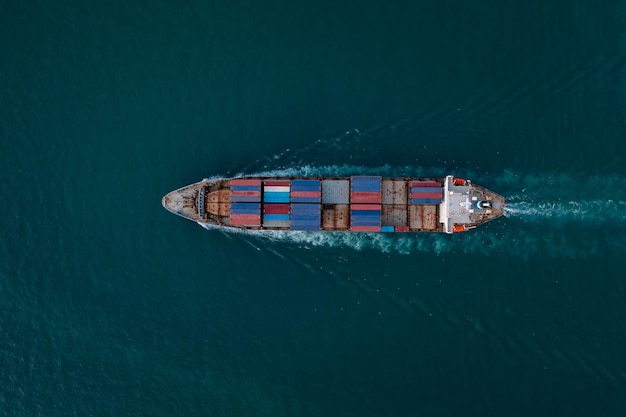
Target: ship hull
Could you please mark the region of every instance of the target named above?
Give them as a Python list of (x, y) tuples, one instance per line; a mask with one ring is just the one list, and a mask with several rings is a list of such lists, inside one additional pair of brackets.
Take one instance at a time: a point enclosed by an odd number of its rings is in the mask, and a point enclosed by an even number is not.
[(453, 233), (467, 231), (503, 215), (505, 203), (503, 196), (465, 180), (448, 176), (444, 178), (386, 178), (374, 176), (353, 176), (328, 178), (292, 177), (248, 177), (205, 180), (174, 190), (163, 197), (162, 204), (168, 211), (192, 221), (227, 228), (254, 230), (376, 232), (412, 232)]

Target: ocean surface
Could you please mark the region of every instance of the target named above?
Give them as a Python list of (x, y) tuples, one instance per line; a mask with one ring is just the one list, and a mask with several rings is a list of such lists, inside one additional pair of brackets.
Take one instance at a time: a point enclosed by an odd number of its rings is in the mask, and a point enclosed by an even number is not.
[[(286, 0), (264, 1), (36, 1), (4, 3), (0, 21), (0, 416), (377, 416), (624, 416), (626, 412), (626, 1), (487, 1), (339, 2)], [(166, 212), (160, 205), (163, 194), (206, 177), (264, 173), (294, 175), (462, 175), (507, 197), (507, 215), (470, 233), (453, 235), (294, 233), (231, 233), (206, 229)]]

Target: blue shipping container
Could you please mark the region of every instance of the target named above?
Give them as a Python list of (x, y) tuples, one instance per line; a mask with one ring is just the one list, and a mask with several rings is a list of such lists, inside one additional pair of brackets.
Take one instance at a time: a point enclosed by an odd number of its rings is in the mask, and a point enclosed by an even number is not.
[(360, 182), (367, 181), (371, 182), (374, 181), (378, 181), (378, 182), (382, 181), (382, 177), (380, 176), (352, 176), (351, 179), (352, 182)]
[(291, 201), (291, 202), (296, 203), (319, 203), (321, 197), (306, 197), (292, 196)]
[(288, 214), (264, 214), (263, 217), (264, 221), (279, 220), (288, 220), (290, 219), (290, 215)]
[(260, 214), (260, 203), (235, 203), (231, 205), (231, 214)]
[(260, 186), (240, 186), (234, 185), (230, 187), (232, 191), (260, 191)]
[(291, 213), (294, 214), (305, 214), (316, 213), (319, 215), (321, 211), (320, 206), (319, 204), (291, 204)]
[(350, 226), (380, 226), (381, 224), (380, 220), (360, 220), (352, 219), (350, 224), (352, 225)]
[(265, 192), (263, 196), (263, 200), (264, 202), (273, 203), (289, 203), (290, 201), (290, 193), (288, 192)]
[(317, 180), (292, 180), (291, 187), (292, 191), (319, 191), (321, 187), (321, 181)]
[(394, 232), (395, 230), (394, 226), (385, 225), (381, 227), (381, 232)]
[(306, 231), (317, 231), (321, 230), (321, 228), (319, 224), (310, 224), (312, 225), (306, 224), (293, 224), (293, 222), (290, 228), (291, 230)]
[(411, 187), (411, 193), (417, 192), (418, 193), (443, 193), (443, 189), (439, 187)]
[(353, 217), (355, 216), (351, 217), (351, 223), (364, 222), (375, 222), (379, 223), (381, 222), (381, 218), (377, 216), (357, 217)]
[(352, 192), (381, 192), (381, 183), (379, 182), (375, 183), (367, 182), (361, 182), (359, 183), (353, 183), (351, 189)]
[(442, 199), (411, 199), (411, 204), (415, 204), (419, 205), (426, 204), (426, 205), (431, 204), (440, 204), (442, 201)]
[(380, 217), (380, 210), (351, 210), (350, 213), (351, 215), (356, 217), (365, 216), (376, 216)]

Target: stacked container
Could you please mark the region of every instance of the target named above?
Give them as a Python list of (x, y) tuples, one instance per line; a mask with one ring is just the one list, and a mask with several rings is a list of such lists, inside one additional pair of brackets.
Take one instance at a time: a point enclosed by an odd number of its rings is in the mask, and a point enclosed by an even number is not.
[(425, 205), (434, 204), (440, 204), (443, 198), (443, 190), (440, 183), (433, 181), (410, 181), (410, 203), (413, 204)]
[(291, 222), (291, 230), (308, 230), (313, 231), (320, 230), (321, 226), (321, 209), (320, 204), (306, 203), (295, 203), (291, 205), (291, 212), (290, 216)]
[(263, 201), (265, 204), (282, 203), (290, 203), (290, 181), (286, 180), (265, 180), (263, 186)]
[(381, 214), (382, 190), (381, 185), (382, 177), (376, 176), (353, 176), (351, 179), (350, 202), (350, 230), (358, 232), (377, 232), (381, 230)]
[(357, 232), (377, 232), (381, 231), (381, 204), (351, 204), (351, 225), (350, 230)]
[(290, 217), (292, 230), (311, 230), (313, 231), (321, 229), (321, 208), (320, 204), (321, 198), (321, 181), (317, 180), (292, 180), (291, 185), (291, 212)]
[(277, 204), (273, 203), (271, 204), (265, 204), (263, 208), (263, 227), (270, 227), (289, 228), (290, 224), (290, 204)]
[(230, 181), (231, 189), (230, 195), (231, 207), (230, 221), (231, 225), (244, 226), (260, 226), (260, 219), (261, 181), (254, 179), (234, 179)]
[(315, 203), (319, 204), (321, 200), (321, 181), (317, 180), (292, 180), (291, 185), (291, 203)]
[(231, 189), (230, 199), (232, 203), (255, 202), (260, 202), (261, 194), (261, 181), (254, 179), (234, 179), (230, 181)]
[(351, 204), (381, 204), (382, 200), (381, 183), (383, 177), (375, 176), (353, 176), (351, 179), (351, 187), (350, 200)]
[(263, 184), (263, 226), (268, 227), (289, 228), (290, 222), (290, 180), (266, 180)]
[(230, 221), (231, 225), (250, 226), (260, 226), (260, 203), (231, 203), (231, 210)]
[(341, 179), (337, 180), (322, 180), (322, 204), (349, 204), (350, 200), (350, 181), (346, 179)]

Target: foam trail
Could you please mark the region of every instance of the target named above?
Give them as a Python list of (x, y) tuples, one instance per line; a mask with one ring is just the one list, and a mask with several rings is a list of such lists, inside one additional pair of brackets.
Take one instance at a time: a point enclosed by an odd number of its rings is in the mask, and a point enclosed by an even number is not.
[(387, 164), (379, 167), (368, 167), (344, 164), (345, 165), (305, 165), (294, 167), (287, 167), (255, 172), (247, 174), (239, 173), (235, 176), (266, 176), (270, 177), (293, 176), (305, 176), (320, 177), (325, 176), (332, 177), (336, 177), (356, 175), (378, 175), (394, 177), (410, 176), (415, 177), (441, 177), (445, 175), (445, 168), (435, 168), (427, 169), (422, 167), (416, 166), (393, 167)]
[(548, 220), (563, 223), (569, 222), (603, 224), (607, 223), (626, 222), (626, 202), (622, 201), (602, 200), (593, 200), (591, 201), (541, 202), (518, 202), (510, 203), (505, 209), (505, 216), (510, 217), (519, 218), (523, 220)]

